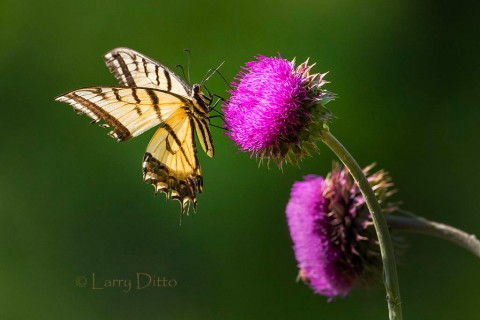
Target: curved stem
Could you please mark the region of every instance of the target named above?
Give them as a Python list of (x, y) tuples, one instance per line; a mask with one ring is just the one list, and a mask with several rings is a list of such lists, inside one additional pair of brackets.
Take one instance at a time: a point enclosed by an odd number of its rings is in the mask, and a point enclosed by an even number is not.
[(402, 312), (400, 300), (400, 293), (393, 246), (391, 240), (388, 227), (386, 223), (384, 215), (372, 188), (360, 167), (352, 156), (338, 140), (327, 130), (323, 130), (322, 136), (322, 140), (338, 157), (345, 165), (356, 182), (365, 199), (373, 220), (377, 235), (382, 258), (384, 274), (384, 282), (387, 294), (387, 299), (389, 311), (389, 316), (390, 320), (402, 320)]
[(387, 223), (392, 229), (409, 232), (428, 235), (447, 240), (468, 250), (478, 257), (480, 257), (480, 241), (473, 234), (469, 234), (463, 231), (448, 225), (443, 224), (438, 222), (430, 221), (421, 217), (416, 216), (410, 217), (403, 217), (392, 215), (387, 215)]

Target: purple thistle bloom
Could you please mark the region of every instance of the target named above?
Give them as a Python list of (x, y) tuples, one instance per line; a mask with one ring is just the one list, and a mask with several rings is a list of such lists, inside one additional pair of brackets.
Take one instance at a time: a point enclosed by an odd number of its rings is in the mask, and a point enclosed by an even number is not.
[[(298, 263), (299, 277), (313, 289), (315, 293), (332, 298), (339, 296), (346, 296), (353, 287), (359, 284), (367, 285), (380, 278), (382, 265), (380, 253), (370, 215), (364, 199), (353, 179), (346, 169), (334, 164), (332, 172), (325, 179), (321, 176), (311, 175), (304, 177), (304, 181), (296, 181), (292, 188), (291, 195), (286, 211), (291, 237), (293, 241), (295, 256)], [(367, 176), (381, 202), (385, 213), (395, 210), (395, 206), (384, 201), (395, 191), (389, 190), (392, 185), (388, 176), (383, 170)], [(364, 169), (366, 175), (373, 166)]]
[(289, 61), (280, 57), (267, 57), (259, 55), (255, 61), (248, 62), (232, 83), (231, 97), (227, 100), (223, 108), (228, 136), (239, 146), (240, 150), (249, 152), (261, 158), (273, 159), (280, 167), (282, 162), (286, 161), (295, 163), (305, 155), (317, 150), (315, 143), (324, 124), (330, 119), (331, 115), (322, 105), (333, 99), (333, 94), (320, 89), (326, 82), (323, 78), (325, 74), (310, 74), (310, 69), (314, 66), (308, 66), (308, 60), (296, 67), (294, 61)]

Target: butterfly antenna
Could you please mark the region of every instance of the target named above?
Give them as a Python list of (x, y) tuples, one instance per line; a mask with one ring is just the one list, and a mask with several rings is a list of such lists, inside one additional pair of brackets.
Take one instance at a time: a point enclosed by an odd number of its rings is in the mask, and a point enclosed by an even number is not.
[(211, 69), (209, 69), (206, 73), (200, 84), (200, 86), (205, 87), (205, 85), (204, 85), (206, 81), (209, 77), (209, 73), (213, 70)]
[(213, 72), (203, 81), (206, 82), (216, 73), (220, 76), (225, 83), (230, 89), (231, 90), (233, 89), (221, 72), (220, 73), (219, 69), (225, 62), (224, 60), (218, 67), (214, 69), (212, 69), (208, 70)]
[(191, 53), (190, 49), (184, 49), (184, 52), (188, 53), (187, 54), (187, 69), (188, 81), (189, 85), (191, 83), (190, 78), (190, 65), (191, 57)]
[(183, 76), (184, 79), (187, 80), (184, 67), (182, 66), (184, 65), (179, 65), (181, 64), (177, 65), (176, 66), (176, 67), (181, 69)]
[[(213, 69), (209, 69), (207, 72), (207, 74), (204, 78), (201, 83), (201, 85), (205, 85), (203, 84), (210, 80), (211, 77), (216, 73), (218, 73), (230, 89), (232, 89), (226, 80), (224, 76), (220, 73), (218, 69), (226, 62), (224, 60), (219, 66)], [(210, 72), (211, 72), (209, 75), (208, 74)], [(208, 75), (208, 77), (206, 76)]]

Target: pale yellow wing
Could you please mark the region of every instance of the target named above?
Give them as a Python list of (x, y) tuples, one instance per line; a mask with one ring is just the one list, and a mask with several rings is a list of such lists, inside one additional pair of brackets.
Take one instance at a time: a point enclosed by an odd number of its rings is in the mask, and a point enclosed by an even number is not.
[(105, 62), (110, 71), (117, 79), (121, 86), (154, 88), (180, 95), (185, 97), (189, 97), (191, 93), (191, 87), (183, 81), (173, 72), (165, 66), (154, 60), (140, 53), (128, 48), (116, 48), (107, 53), (104, 57)]
[(73, 106), (77, 113), (84, 114), (93, 119), (92, 123), (96, 123), (103, 119), (102, 126), (114, 129), (108, 134), (120, 141), (124, 141), (137, 136), (149, 129), (163, 122), (167, 119), (176, 111), (183, 106), (188, 104), (188, 100), (181, 96), (155, 89), (146, 88), (104, 87), (90, 87), (76, 90), (65, 94), (56, 98), (57, 101), (66, 102)]
[(160, 191), (166, 193), (168, 198), (173, 198), (179, 200), (182, 208), (182, 213), (188, 203), (192, 202), (195, 210), (196, 206), (196, 194), (202, 192), (203, 180), (201, 175), (201, 171), (196, 154), (196, 148), (194, 138), (194, 126), (193, 121), (187, 114), (184, 109), (178, 109), (157, 131), (151, 140), (146, 151), (143, 162), (143, 173), (144, 181), (153, 185), (156, 192)]

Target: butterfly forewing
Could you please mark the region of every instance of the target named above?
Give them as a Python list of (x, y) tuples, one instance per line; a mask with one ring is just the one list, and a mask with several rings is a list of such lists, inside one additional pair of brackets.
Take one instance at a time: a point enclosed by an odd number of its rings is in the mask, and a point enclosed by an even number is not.
[(190, 97), (191, 88), (175, 74), (169, 69), (156, 61), (133, 50), (125, 48), (119, 48), (109, 51), (104, 57), (107, 66), (120, 83), (120, 85), (131, 87), (143, 87), (159, 89), (186, 97)]
[(103, 120), (108, 127), (112, 127), (111, 136), (121, 141), (127, 140), (137, 136), (149, 129), (161, 123), (166, 119), (185, 103), (184, 99), (168, 93), (147, 88), (97, 87), (89, 88), (79, 89), (60, 96), (55, 100), (69, 103), (80, 113), (84, 113), (96, 122)]

